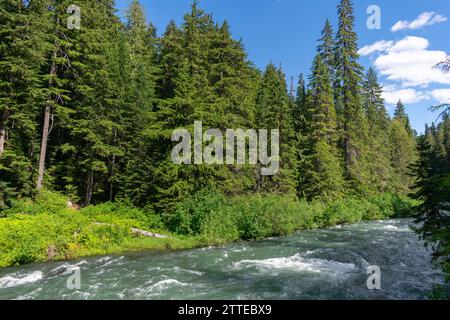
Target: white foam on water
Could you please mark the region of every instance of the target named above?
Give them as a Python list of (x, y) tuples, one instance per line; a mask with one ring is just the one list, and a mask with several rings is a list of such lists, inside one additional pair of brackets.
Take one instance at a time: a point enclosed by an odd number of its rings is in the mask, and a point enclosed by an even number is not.
[(408, 227), (399, 227), (392, 225), (389, 224), (389, 225), (382, 226), (382, 230), (383, 229), (391, 231), (405, 232), (410, 231), (410, 228)]
[(244, 252), (248, 251), (248, 248), (244, 246), (242, 247), (229, 250), (234, 253)]
[(0, 278), (0, 289), (9, 288), (31, 283), (38, 281), (42, 279), (43, 279), (43, 273), (40, 271), (35, 271), (22, 277), (10, 276), (6, 276), (2, 278)]
[(189, 273), (195, 275), (202, 276), (203, 274), (202, 272), (186, 269), (185, 269), (178, 267), (176, 267), (175, 266), (174, 271), (178, 272), (182, 272)]
[(148, 288), (148, 292), (152, 292), (156, 290), (160, 292), (174, 286), (186, 286), (189, 284), (180, 282), (178, 280), (174, 279), (167, 279), (158, 282), (152, 285)]
[(250, 267), (255, 267), (261, 271), (285, 270), (301, 272), (314, 273), (339, 274), (350, 272), (355, 269), (355, 265), (350, 263), (344, 263), (322, 259), (308, 259), (303, 257), (299, 254), (289, 257), (273, 258), (261, 260), (244, 260), (234, 263), (233, 267), (237, 269), (249, 268)]
[(75, 266), (80, 266), (88, 264), (88, 261), (87, 260), (83, 260), (75, 264)]
[(13, 300), (31, 300), (35, 299), (35, 297), (34, 295), (42, 291), (42, 288), (37, 288), (39, 289), (33, 290), (33, 291), (29, 293), (24, 295), (20, 295), (16, 298)]
[[(106, 262), (98, 267), (99, 268), (105, 267), (112, 264), (113, 263), (114, 263), (118, 262), (124, 259), (125, 258), (124, 256), (120, 256), (120, 257), (113, 259), (106, 260)], [(121, 264), (116, 264), (119, 265)]]

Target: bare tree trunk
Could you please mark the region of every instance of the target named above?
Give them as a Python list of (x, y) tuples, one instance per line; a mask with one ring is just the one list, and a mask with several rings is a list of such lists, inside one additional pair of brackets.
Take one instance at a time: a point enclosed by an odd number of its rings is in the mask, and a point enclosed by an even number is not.
[(116, 160), (116, 156), (114, 155), (113, 154), (112, 159), (110, 173), (110, 184), (109, 189), (110, 187), (109, 197), (109, 201), (113, 201), (114, 195), (114, 183), (112, 179), (112, 178), (114, 174), (114, 168)]
[[(52, 97), (50, 95), (44, 114), (44, 121), (42, 133), (41, 147), (40, 152), (39, 167), (37, 185), (37, 191), (42, 189), (45, 171), (45, 165), (47, 149), (49, 131), (51, 112), (52, 111), (51, 102)], [(57, 56), (57, 49), (53, 53), (53, 58), (51, 66), (49, 84), (49, 88), (52, 88), (54, 84), (54, 77), (56, 74), (56, 64), (55, 60)]]
[[(113, 179), (116, 160), (116, 155), (113, 155), (111, 161), (109, 178), (110, 182), (109, 187), (109, 200), (112, 201), (113, 201), (114, 195), (114, 183)], [(112, 143), (115, 147), (117, 144), (117, 131), (114, 127), (113, 132), (114, 130), (114, 135)]]
[(6, 132), (5, 128), (1, 125), (0, 126), (0, 157), (1, 157), (4, 151), (4, 147), (6, 138)]
[(86, 196), (84, 206), (85, 207), (89, 206), (91, 202), (92, 198), (93, 189), (94, 179), (94, 171), (92, 170), (90, 170), (89, 175), (87, 179), (86, 186)]
[(50, 119), (51, 112), (51, 108), (49, 105), (45, 107), (44, 120), (42, 135), (41, 146), (39, 163), (39, 167), (37, 185), (37, 189), (40, 190), (42, 189), (44, 176), (45, 172), (45, 163), (47, 147)]

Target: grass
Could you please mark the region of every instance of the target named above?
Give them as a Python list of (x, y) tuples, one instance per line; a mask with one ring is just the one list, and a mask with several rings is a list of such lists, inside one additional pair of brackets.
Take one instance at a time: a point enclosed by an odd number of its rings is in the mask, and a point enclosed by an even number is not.
[[(78, 211), (67, 209), (67, 200), (64, 196), (44, 190), (35, 201), (27, 200), (18, 202), (11, 208), (1, 213), (6, 217), (0, 219), (0, 267), (5, 267), (35, 262), (72, 259), (87, 256), (146, 250), (177, 250), (218, 245), (239, 240), (258, 240), (274, 236), (284, 236), (299, 230), (322, 228), (338, 224), (358, 222), (364, 220), (377, 220), (411, 214), (413, 204), (410, 199), (387, 194), (367, 199), (346, 198), (328, 204), (317, 202), (310, 203), (285, 196), (245, 196), (230, 199), (215, 191), (203, 191), (179, 203), (175, 211), (171, 214), (159, 215), (149, 209), (138, 209), (125, 202), (107, 203), (88, 207)], [(132, 227), (167, 235), (167, 238), (160, 239), (137, 236), (130, 231)]]

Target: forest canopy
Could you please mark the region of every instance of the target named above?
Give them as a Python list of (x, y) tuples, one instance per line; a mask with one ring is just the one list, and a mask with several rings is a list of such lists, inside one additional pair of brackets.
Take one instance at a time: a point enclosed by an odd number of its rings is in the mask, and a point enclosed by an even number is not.
[[(365, 71), (358, 61), (357, 35), (354, 29), (355, 18), (351, 1), (342, 0), (338, 7), (339, 23), (335, 28), (326, 20), (309, 75), (299, 75), (298, 88), (288, 88), (283, 69), (270, 62), (264, 70), (258, 70), (248, 59), (243, 42), (233, 39), (227, 22), (217, 22), (194, 1), (180, 26), (171, 21), (162, 36), (157, 36), (155, 28), (147, 19), (140, 2), (133, 0), (122, 20), (116, 14), (113, 1), (77, 1), (83, 14), (79, 29), (67, 27), (69, 0), (16, 1), (3, 0), (0, 15), (1, 32), (0, 117), (0, 208), (8, 208), (17, 198), (32, 197), (43, 187), (63, 193), (83, 206), (125, 199), (140, 207), (148, 206), (160, 213), (171, 212), (179, 201), (204, 189), (213, 188), (228, 196), (248, 194), (280, 194), (312, 200), (331, 200), (350, 195), (364, 197), (388, 192), (407, 195), (414, 181), (407, 168), (417, 157), (415, 137), (403, 105), (400, 101), (393, 119), (388, 116), (375, 69)], [(176, 165), (169, 159), (174, 143), (170, 139), (172, 131), (180, 127), (193, 130), (194, 121), (202, 121), (204, 128), (280, 129), (280, 172), (272, 177), (261, 176), (259, 168), (249, 165)]]

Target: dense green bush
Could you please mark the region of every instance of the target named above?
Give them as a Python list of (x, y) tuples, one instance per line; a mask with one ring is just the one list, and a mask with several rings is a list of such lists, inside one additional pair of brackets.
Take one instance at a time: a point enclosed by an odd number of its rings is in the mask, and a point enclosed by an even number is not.
[(142, 209), (134, 207), (130, 204), (126, 202), (118, 202), (116, 203), (108, 202), (94, 206), (90, 206), (81, 210), (82, 213), (96, 219), (96, 221), (104, 223), (110, 223), (117, 218), (128, 219), (134, 221), (133, 227), (141, 227), (146, 229), (159, 230), (164, 230), (164, 224), (160, 216), (151, 210), (147, 208)]
[(53, 214), (57, 214), (66, 209), (68, 204), (68, 199), (60, 194), (46, 190), (42, 190), (36, 197), (35, 199), (25, 199), (21, 201), (17, 201), (8, 209), (2, 213), (8, 216), (19, 214), (40, 214), (44, 213)]
[(213, 190), (204, 190), (178, 204), (174, 213), (166, 216), (166, 222), (170, 230), (183, 235), (202, 235), (211, 238), (215, 238), (227, 240), (235, 240), (239, 238), (238, 231), (236, 227), (236, 217), (233, 211), (229, 207), (229, 201), (221, 194)]
[(178, 205), (175, 213), (167, 217), (166, 221), (173, 232), (184, 235), (201, 235), (207, 238), (218, 238), (227, 240), (244, 239), (261, 239), (266, 237), (287, 235), (297, 230), (309, 229), (332, 226), (338, 224), (358, 222), (364, 220), (376, 220), (405, 215), (412, 206), (412, 202), (390, 194), (382, 195), (367, 199), (347, 198), (334, 201), (327, 204), (318, 201), (310, 203), (285, 196), (263, 195), (244, 196), (228, 199), (216, 191), (207, 190), (199, 193), (186, 199)]

